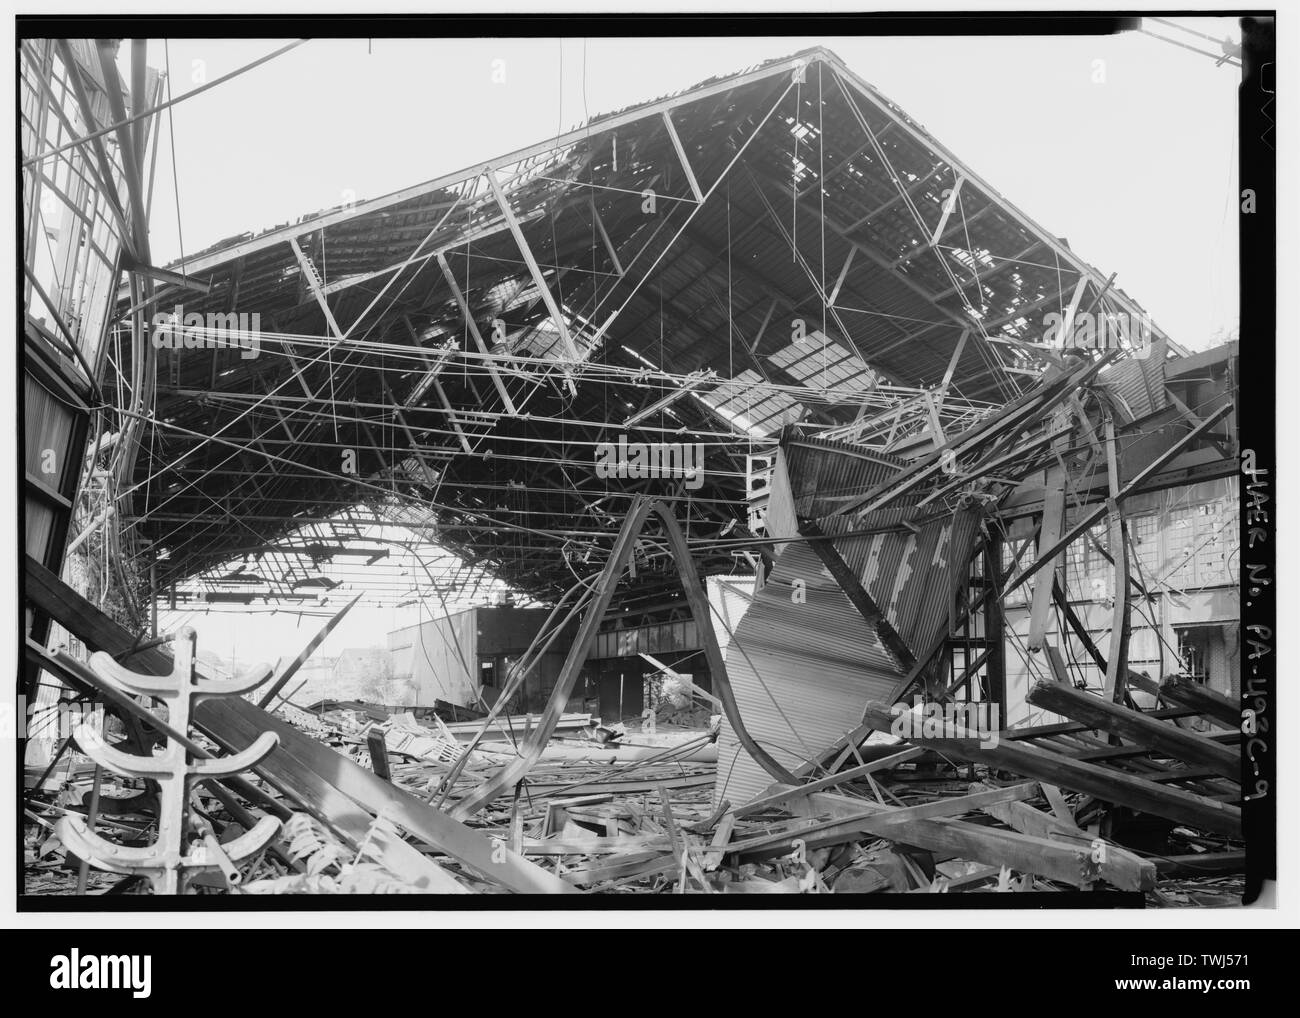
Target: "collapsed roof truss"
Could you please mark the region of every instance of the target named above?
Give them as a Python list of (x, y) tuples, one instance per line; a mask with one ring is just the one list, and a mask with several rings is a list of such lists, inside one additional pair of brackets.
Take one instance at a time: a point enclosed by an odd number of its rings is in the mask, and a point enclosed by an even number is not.
[[(439, 539), (537, 594), (554, 596), (570, 579), (555, 553), (575, 538), (608, 546), (623, 503), (645, 486), (595, 478), (591, 449), (624, 433), (647, 440), (701, 442), (707, 450), (705, 487), (671, 492), (700, 521), (697, 542), (739, 522), (744, 452), (793, 423), (865, 440), (863, 423), (897, 410), (883, 443), (968, 425), (1017, 393), (1044, 365), (1036, 314), (1093, 307), (1141, 313), (1111, 282), (1009, 204), (898, 109), (825, 50), (815, 50), (592, 121), (577, 130), (415, 187), (221, 244), (175, 265), (147, 312), (179, 305), (203, 319), (203, 348), (158, 350), (155, 405), (124, 516), (149, 548), (167, 547), (166, 581), (222, 568), (233, 548), (290, 536), (298, 518), (329, 518), (357, 503), (410, 503), (438, 518)], [(255, 356), (219, 341), (235, 315), (258, 314), (260, 347)], [(117, 384), (128, 384), (141, 337), (121, 335)], [(613, 500), (607, 520), (589, 509), (597, 500)], [(124, 295), (118, 320), (135, 309)]]

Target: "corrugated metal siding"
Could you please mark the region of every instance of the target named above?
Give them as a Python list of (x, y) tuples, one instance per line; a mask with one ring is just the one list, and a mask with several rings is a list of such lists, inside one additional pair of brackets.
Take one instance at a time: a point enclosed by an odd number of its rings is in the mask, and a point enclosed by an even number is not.
[(1154, 341), (1147, 358), (1125, 358), (1101, 373), (1100, 381), (1122, 398), (1133, 414), (1135, 420), (1140, 420), (1169, 405), (1165, 384), (1165, 367), (1166, 344), (1163, 339)]
[(725, 661), (730, 640), (730, 634), (738, 626), (752, 599), (755, 576), (711, 576), (706, 578), (707, 594), (713, 614), (713, 626), (720, 649)]
[[(893, 476), (908, 465), (906, 461), (894, 456), (855, 445), (827, 440), (787, 435), (782, 445), (796, 511), (803, 518), (821, 517), (840, 510), (848, 499), (856, 497)], [(913, 502), (920, 496), (911, 496)]]
[[(797, 518), (785, 452), (779, 449), (775, 455), (767, 498), (765, 523), (766, 533), (772, 537), (794, 536), (798, 534)], [(784, 544), (773, 547), (773, 553), (778, 554), (785, 548)]]
[[(964, 511), (921, 527), (920, 532), (893, 532), (854, 537), (840, 537), (834, 540), (835, 548), (906, 643), (914, 652), (929, 642), (948, 611), (947, 595), (980, 536), (980, 514), (976, 511)], [(850, 522), (839, 516), (818, 520), (818, 524), (828, 535), (850, 528)]]
[(393, 656), (394, 676), (411, 682), (417, 690), (416, 706), (432, 706), (437, 698), (454, 704), (469, 705), (474, 701), (478, 685), (478, 676), (466, 670), (477, 668), (477, 639), (475, 610), (471, 609), (451, 616), (428, 621), (388, 634), (388, 647)]
[[(901, 677), (883, 646), (821, 564), (815, 553), (804, 544), (792, 544), (780, 555), (764, 588), (757, 594), (734, 631), (726, 667), (746, 729), (777, 760), (792, 769), (855, 727), (868, 700), (888, 698)], [(735, 803), (747, 801), (773, 782), (770, 776), (741, 748), (725, 718), (719, 738), (719, 762), (714, 801), (725, 797)], [(793, 580), (806, 583), (806, 603), (792, 603)]]

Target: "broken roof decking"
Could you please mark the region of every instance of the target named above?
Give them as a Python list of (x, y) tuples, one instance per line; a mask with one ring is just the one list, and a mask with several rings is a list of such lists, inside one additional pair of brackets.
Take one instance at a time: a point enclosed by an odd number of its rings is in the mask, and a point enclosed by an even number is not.
[[(615, 526), (586, 507), (610, 491), (614, 518), (628, 486), (593, 485), (589, 445), (556, 454), (574, 441), (616, 440), (621, 420), (672, 391), (674, 377), (709, 369), (715, 377), (646, 423), (714, 443), (750, 418), (716, 414), (732, 378), (768, 407), (756, 434), (771, 435), (800, 414), (822, 427), (850, 425), (870, 390), (868, 367), (898, 386), (937, 385), (950, 373), (954, 391), (975, 409), (1011, 398), (1035, 371), (1033, 318), (1071, 304), (1135, 307), (1058, 240), (1025, 218), (831, 53), (815, 50), (606, 117), (560, 137), (395, 194), (220, 244), (173, 267), (211, 285), (209, 292), (169, 289), (158, 307), (182, 303), (186, 312), (260, 314), (263, 348), (252, 360), (237, 349), (158, 351), (156, 415), (165, 424), (143, 441), (134, 506), (140, 536), (170, 548), (161, 583), (219, 565), (227, 549), (288, 534), (295, 516), (323, 516), (388, 491), (438, 507), (440, 541), (486, 561), (522, 588), (552, 594), (573, 580), (557, 552), (571, 537), (596, 540)], [(721, 528), (733, 515), (744, 463), (712, 448), (707, 484), (694, 498), (699, 515)], [(360, 483), (339, 472), (344, 449), (357, 450)], [(672, 375), (648, 386), (627, 374), (652, 365)], [(806, 353), (791, 347), (796, 317), (815, 340)], [(641, 211), (647, 187), (656, 191), (656, 214)], [(612, 382), (599, 368), (625, 373)]]

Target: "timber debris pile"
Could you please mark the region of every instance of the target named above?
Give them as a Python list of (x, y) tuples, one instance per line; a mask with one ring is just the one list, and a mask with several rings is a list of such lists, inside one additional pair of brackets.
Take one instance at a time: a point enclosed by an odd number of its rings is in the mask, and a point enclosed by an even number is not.
[[(406, 893), (978, 893), (1112, 889), (1144, 893), (1158, 904), (1228, 903), (1238, 888), (1244, 857), (1229, 751), (1231, 705), (1170, 681), (1156, 688), (1158, 712), (1111, 706), (1098, 720), (1099, 698), (1073, 688), (1045, 686), (1034, 693), (1076, 721), (1002, 732), (999, 750), (974, 731), (899, 740), (887, 735), (898, 715), (880, 704), (867, 707), (867, 721), (793, 784), (776, 783), (738, 806), (718, 795), (717, 721), (706, 729), (659, 728), (601, 741), (591, 715), (561, 715), (545, 747), (513, 791), (470, 810), (464, 805), (494, 772), (519, 760), (517, 739), (544, 721), (540, 716), (500, 716), (449, 725), (430, 712), (423, 723), (404, 710), (354, 702), (312, 712), (289, 705), (269, 715), (246, 701), (197, 714), (189, 736), (140, 704), (122, 712), (127, 728), (168, 751), (153, 755), (154, 772), (111, 773), (131, 757), (106, 747), (88, 728), (76, 733), (94, 768), (56, 761), (32, 785), (25, 863), (34, 889), (111, 894), (188, 891), (205, 894)], [(60, 653), (51, 658), (71, 683), (112, 695), (159, 687), (100, 654), (87, 669)], [(161, 760), (183, 761), (187, 754), (212, 761), (223, 776), (195, 783), (162, 771)], [(195, 672), (191, 631), (177, 635), (171, 678)], [(159, 843), (189, 847), (171, 866), (159, 862)], [(166, 789), (189, 785), (187, 811)], [(269, 678), (268, 672), (241, 678), (235, 688)], [(153, 650), (150, 663), (166, 668), (166, 655)], [(1181, 778), (1199, 790), (1182, 792), (1171, 783)], [(917, 712), (918, 732), (936, 715)], [(1208, 734), (1178, 725), (1204, 721)], [(195, 690), (222, 684), (199, 677)]]

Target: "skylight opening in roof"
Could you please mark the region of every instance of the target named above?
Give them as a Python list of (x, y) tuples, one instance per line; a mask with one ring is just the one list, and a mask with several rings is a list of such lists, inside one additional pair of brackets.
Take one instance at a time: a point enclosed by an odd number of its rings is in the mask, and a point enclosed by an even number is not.
[(836, 393), (855, 394), (872, 388), (876, 383), (876, 376), (862, 359), (819, 331), (813, 331), (801, 342), (794, 342), (766, 358), (807, 387)]
[(795, 408), (801, 415), (802, 409), (799, 403), (782, 392), (759, 389), (756, 397), (756, 386), (762, 385), (763, 380), (757, 372), (748, 369), (710, 392), (703, 394), (691, 393), (741, 430), (755, 437), (767, 437), (779, 428), (779, 420)]
[(552, 357), (552, 353), (558, 349), (561, 345), (559, 332), (553, 321), (548, 317), (539, 320), (521, 343), (515, 348), (516, 352), (530, 354), (539, 358), (545, 358)]
[(725, 410), (715, 407), (707, 400), (695, 393), (691, 393), (690, 397), (708, 406), (730, 423), (740, 432), (755, 438), (764, 438), (769, 436), (753, 422), (742, 415), (729, 413)]

